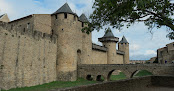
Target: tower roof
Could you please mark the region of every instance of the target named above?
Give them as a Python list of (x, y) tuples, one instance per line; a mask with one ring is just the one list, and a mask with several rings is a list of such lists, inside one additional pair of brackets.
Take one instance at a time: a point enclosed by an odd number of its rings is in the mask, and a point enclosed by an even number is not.
[(119, 40), (119, 38), (114, 36), (110, 28), (108, 28), (105, 34), (102, 38), (98, 38), (100, 42), (118, 42)]
[(122, 39), (119, 43), (128, 43), (127, 39), (126, 39), (124, 35)]
[(85, 22), (89, 22), (86, 16), (84, 15), (86, 14), (82, 14), (79, 19), (80, 21)]
[(68, 3), (66, 3), (55, 12), (52, 14), (64, 13), (68, 13), (77, 15), (74, 13), (73, 12), (69, 6)]
[(110, 28), (108, 28), (104, 36), (105, 37), (115, 37), (112, 32)]

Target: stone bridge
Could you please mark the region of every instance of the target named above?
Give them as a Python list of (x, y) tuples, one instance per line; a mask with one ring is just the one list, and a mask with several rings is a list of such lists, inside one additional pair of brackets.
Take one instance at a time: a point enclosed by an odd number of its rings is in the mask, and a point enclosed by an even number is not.
[(128, 65), (122, 64), (123, 65), (115, 64), (85, 64), (81, 65), (78, 65), (78, 77), (84, 78), (88, 80), (97, 80), (97, 81), (101, 80), (101, 77), (103, 77), (105, 81), (109, 81), (110, 79), (111, 74), (116, 70), (119, 70), (125, 74), (127, 78), (132, 78), (137, 71), (142, 70), (146, 70), (152, 73), (153, 75), (157, 76), (161, 75), (159, 76), (166, 76), (164, 75), (170, 76), (174, 76), (174, 65), (172, 64), (126, 64)]

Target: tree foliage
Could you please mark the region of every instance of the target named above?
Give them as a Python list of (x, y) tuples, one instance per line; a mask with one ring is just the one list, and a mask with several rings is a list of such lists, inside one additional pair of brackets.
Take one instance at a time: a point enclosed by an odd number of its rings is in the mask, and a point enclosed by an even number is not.
[(171, 39), (174, 39), (174, 20), (172, 17), (174, 14), (174, 5), (171, 0), (95, 0), (93, 7), (94, 10), (90, 17), (91, 21), (90, 25), (89, 23), (88, 33), (92, 31), (89, 29), (93, 28), (99, 30), (105, 26), (105, 25), (109, 25), (114, 26), (112, 27), (120, 30), (125, 25), (128, 27), (132, 25), (136, 22), (144, 22), (145, 25), (148, 26), (148, 29), (151, 30), (155, 27), (159, 28), (163, 26), (166, 26), (166, 29), (171, 31), (169, 33), (167, 36)]

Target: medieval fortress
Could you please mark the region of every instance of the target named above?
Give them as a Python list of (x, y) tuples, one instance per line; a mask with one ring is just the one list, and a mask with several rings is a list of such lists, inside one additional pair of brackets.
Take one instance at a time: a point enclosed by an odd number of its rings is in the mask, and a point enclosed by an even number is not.
[[(91, 34), (82, 33), (81, 29), (86, 26), (88, 21), (85, 15), (83, 14), (79, 17), (72, 11), (66, 2), (62, 7), (52, 14), (35, 14), (31, 15), (12, 21), (9, 20), (7, 14), (0, 16), (0, 88), (5, 89), (20, 87), (39, 85), (45, 83), (56, 81), (75, 81), (77, 78), (77, 68), (78, 64), (129, 64), (129, 43), (124, 36), (120, 42), (119, 38), (115, 37), (110, 29), (109, 29), (102, 38), (99, 38), (99, 41), (102, 42), (103, 46), (100, 46), (92, 43)], [(118, 41), (118, 50), (116, 50), (116, 45)]]

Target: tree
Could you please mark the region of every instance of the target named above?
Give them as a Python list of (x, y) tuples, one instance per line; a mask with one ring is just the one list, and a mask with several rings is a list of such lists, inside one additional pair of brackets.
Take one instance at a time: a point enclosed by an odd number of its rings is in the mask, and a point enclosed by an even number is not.
[(170, 38), (170, 39), (174, 39), (174, 20), (172, 17), (174, 13), (174, 5), (171, 0), (95, 0), (93, 7), (94, 10), (90, 17), (91, 21), (90, 25), (89, 23), (88, 33), (92, 31), (91, 28), (93, 28), (97, 30), (100, 30), (104, 26), (109, 24), (110, 25), (114, 28), (121, 30), (121, 29), (123, 26), (127, 26), (128, 27), (132, 25), (136, 22), (144, 22), (145, 25), (149, 27), (148, 28), (150, 31), (155, 27), (159, 28), (163, 26), (165, 26), (167, 31), (168, 30), (170, 31), (168, 35), (166, 36)]

